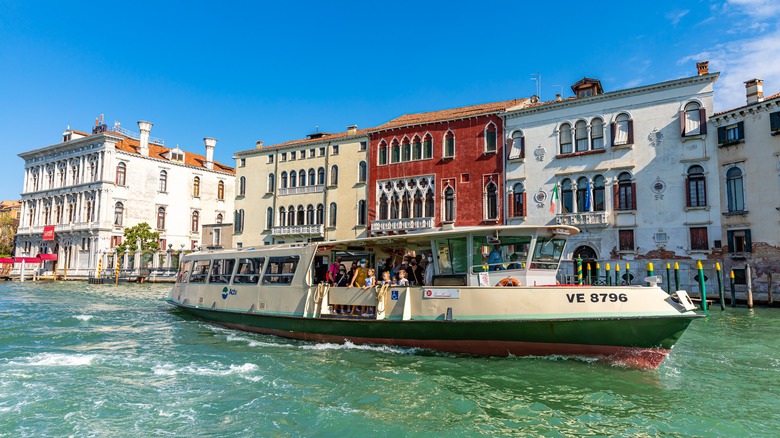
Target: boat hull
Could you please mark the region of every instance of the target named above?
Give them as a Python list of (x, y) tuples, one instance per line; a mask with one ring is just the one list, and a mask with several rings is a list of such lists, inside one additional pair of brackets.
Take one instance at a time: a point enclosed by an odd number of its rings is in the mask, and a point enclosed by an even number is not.
[(326, 318), (311, 318), (228, 311), (187, 305), (169, 299), (169, 302), (197, 318), (230, 328), (253, 332), (309, 341), (335, 343), (376, 344), (428, 349), (447, 352), (492, 356), (545, 356), (556, 355), (593, 358), (617, 363), (634, 368), (653, 369), (658, 367), (692, 320), (700, 316), (695, 314), (649, 317), (486, 320), (389, 320)]

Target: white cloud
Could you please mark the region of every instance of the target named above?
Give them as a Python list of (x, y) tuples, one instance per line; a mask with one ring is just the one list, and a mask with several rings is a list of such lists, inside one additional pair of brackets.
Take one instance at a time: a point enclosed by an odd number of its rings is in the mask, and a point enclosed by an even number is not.
[(673, 26), (675, 26), (680, 22), (682, 18), (690, 12), (689, 10), (672, 10), (665, 15), (666, 18), (670, 20)]
[(755, 19), (765, 19), (770, 20), (772, 16), (780, 14), (780, 3), (776, 0), (728, 0), (727, 2), (730, 6), (734, 6), (739, 12), (750, 16)]

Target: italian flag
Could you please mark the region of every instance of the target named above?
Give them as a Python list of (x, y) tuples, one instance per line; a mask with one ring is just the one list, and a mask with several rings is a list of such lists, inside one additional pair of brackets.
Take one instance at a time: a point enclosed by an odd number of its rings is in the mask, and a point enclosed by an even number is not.
[(555, 214), (556, 210), (556, 205), (559, 198), (558, 190), (558, 186), (557, 181), (554, 186), (554, 188), (551, 195), (550, 212), (551, 214)]

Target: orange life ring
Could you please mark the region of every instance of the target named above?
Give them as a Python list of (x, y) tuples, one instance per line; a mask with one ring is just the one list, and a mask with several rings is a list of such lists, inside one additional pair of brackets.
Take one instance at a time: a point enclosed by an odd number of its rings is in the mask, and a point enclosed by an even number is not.
[(495, 286), (508, 287), (516, 287), (521, 286), (521, 285), (520, 281), (512, 277), (506, 277), (497, 283)]

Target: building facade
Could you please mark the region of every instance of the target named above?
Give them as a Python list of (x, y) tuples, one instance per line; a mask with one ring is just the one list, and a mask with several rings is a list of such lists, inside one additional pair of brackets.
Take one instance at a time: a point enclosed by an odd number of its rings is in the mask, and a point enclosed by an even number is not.
[(661, 259), (700, 259), (709, 257), (720, 249), (720, 201), (717, 188), (719, 169), (715, 158), (716, 136), (707, 130), (707, 114), (713, 114), (713, 85), (719, 75), (708, 73), (707, 63), (699, 63), (697, 76), (613, 92), (604, 93), (599, 80), (586, 78), (571, 86), (575, 97), (536, 104), (504, 114), (507, 144), (505, 213), (508, 224), (565, 224), (579, 227), (582, 232), (568, 241), (566, 258), (585, 260), (585, 278), (589, 277), (588, 263), (609, 260)]
[(114, 248), (122, 243), (125, 229), (144, 222), (160, 234), (160, 245), (163, 250), (174, 251), (192, 250), (200, 246), (201, 226), (203, 222), (219, 223), (233, 211), (235, 169), (213, 161), (216, 139), (204, 138), (206, 156), (164, 147), (162, 140), (149, 137), (152, 123), (139, 121), (140, 134), (133, 133), (117, 125), (111, 128), (98, 122), (90, 135), (69, 129), (63, 132), (63, 142), (19, 154), (25, 161), (25, 177), (22, 199), (21, 223), (17, 233), (15, 255), (55, 254), (58, 260), (45, 270), (69, 269), (72, 275), (84, 274), (95, 269), (101, 259), (104, 267), (109, 266), (109, 258), (124, 257), (123, 267), (128, 265), (128, 255), (117, 254)]
[(780, 228), (778, 224), (778, 211), (780, 207), (780, 93), (764, 99), (762, 79), (754, 79), (746, 82), (747, 105), (719, 113), (709, 119), (716, 129), (718, 169), (721, 208), (722, 238), (725, 246), (724, 265), (726, 272), (734, 271), (736, 284), (740, 291), (744, 291), (747, 283), (747, 267), (751, 267), (751, 285), (760, 298), (765, 297), (770, 287), (776, 291), (780, 281)]
[(496, 225), (503, 222), (502, 202), (504, 187), (503, 178), (504, 128), (500, 112), (522, 106), (529, 101), (515, 99), (506, 101), (432, 112), (404, 115), (378, 127), (370, 133), (368, 216), (371, 235), (399, 234), (452, 226)]
[(365, 237), (367, 228), (366, 198), (368, 177), (367, 151), (368, 147), (367, 130), (358, 130), (356, 126), (349, 126), (347, 131), (333, 134), (323, 133), (312, 134), (307, 138), (264, 147), (260, 141), (255, 149), (236, 153), (237, 183), (233, 242), (239, 247), (319, 240), (338, 240)]
[(18, 225), (21, 214), (21, 202), (16, 200), (3, 200), (0, 204), (0, 218), (10, 217)]

